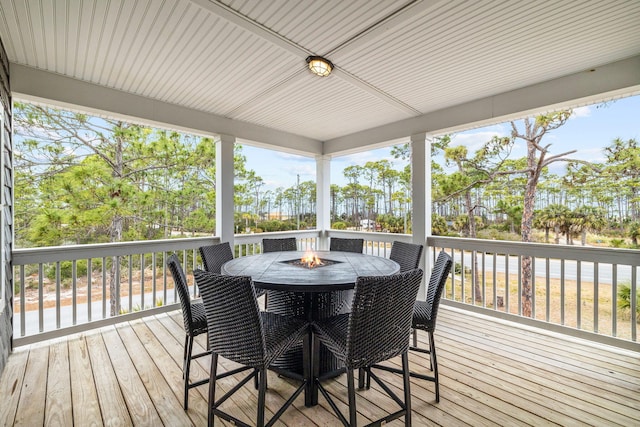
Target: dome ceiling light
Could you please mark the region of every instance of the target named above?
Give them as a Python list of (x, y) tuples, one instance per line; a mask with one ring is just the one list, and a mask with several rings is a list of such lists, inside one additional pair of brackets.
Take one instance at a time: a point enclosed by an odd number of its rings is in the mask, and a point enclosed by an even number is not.
[(306, 58), (309, 69), (315, 74), (321, 77), (325, 77), (329, 75), (335, 66), (328, 60), (322, 57), (318, 56), (310, 56)]

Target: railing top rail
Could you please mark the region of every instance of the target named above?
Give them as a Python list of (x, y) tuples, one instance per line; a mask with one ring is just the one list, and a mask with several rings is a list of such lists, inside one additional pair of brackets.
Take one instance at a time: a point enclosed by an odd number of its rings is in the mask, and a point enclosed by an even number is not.
[(290, 231), (268, 232), (249, 234), (238, 234), (234, 236), (235, 244), (256, 244), (261, 243), (262, 239), (267, 238), (284, 238), (288, 237), (307, 238), (316, 238), (321, 236), (321, 230), (314, 229), (312, 230), (298, 230)]
[(435, 247), (443, 247), (464, 250), (473, 250), (488, 253), (493, 253), (540, 257), (540, 258), (561, 259), (621, 265), (640, 266), (640, 251), (631, 249), (589, 247), (523, 242), (515, 242), (449, 237), (431, 236), (427, 238), (428, 246)]
[(77, 245), (14, 249), (12, 253), (12, 265), (21, 265), (85, 259), (147, 253), (183, 250), (221, 242), (219, 237), (202, 237), (140, 241)]
[(412, 243), (412, 235), (408, 234), (387, 233), (381, 232), (367, 232), (363, 231), (341, 230), (335, 230), (331, 229), (325, 231), (329, 237), (356, 238), (362, 238), (366, 241), (385, 242), (389, 243), (395, 241), (402, 241), (408, 243)]

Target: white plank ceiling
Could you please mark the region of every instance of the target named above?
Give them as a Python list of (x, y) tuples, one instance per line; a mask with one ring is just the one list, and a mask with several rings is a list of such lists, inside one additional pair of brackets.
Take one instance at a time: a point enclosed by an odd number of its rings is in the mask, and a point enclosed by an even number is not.
[[(579, 72), (640, 55), (640, 0), (526, 0), (439, 1), (337, 0), (0, 0), (0, 35), (11, 62), (163, 102), (320, 141), (326, 141)], [(325, 55), (338, 67), (327, 79), (314, 76), (306, 68), (305, 57), (312, 54)]]

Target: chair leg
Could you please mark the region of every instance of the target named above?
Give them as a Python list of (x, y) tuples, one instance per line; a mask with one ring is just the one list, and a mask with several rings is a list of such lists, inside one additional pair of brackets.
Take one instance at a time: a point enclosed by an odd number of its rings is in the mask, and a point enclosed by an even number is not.
[(358, 389), (363, 389), (365, 386), (365, 382), (366, 372), (364, 368), (359, 368), (358, 371)]
[(402, 354), (403, 385), (404, 387), (404, 402), (406, 411), (405, 418), (405, 427), (411, 427), (411, 403), (410, 380), (410, 374), (408, 356), (408, 350)]
[(193, 341), (193, 337), (187, 336), (186, 355), (185, 364), (183, 372), (184, 382), (184, 410), (188, 410), (188, 397), (189, 387), (190, 367), (192, 355)]
[(209, 396), (208, 423), (208, 427), (213, 427), (214, 425), (215, 392), (217, 373), (217, 365), (218, 355), (212, 352), (211, 361), (210, 373), (209, 390)]
[[(259, 390), (260, 384), (260, 379), (258, 374), (254, 376), (254, 386), (256, 390)], [(265, 388), (269, 388), (268, 387), (267, 377), (266, 376), (264, 381), (265, 383)]]
[(357, 427), (357, 421), (356, 417), (357, 415), (356, 404), (355, 385), (354, 370), (347, 368), (347, 383), (348, 387), (349, 419), (349, 427)]
[(437, 361), (434, 333), (429, 331), (430, 359), (434, 374), (435, 391), (436, 397), (436, 402), (439, 402), (439, 381)]
[(371, 385), (371, 369), (372, 368), (368, 367), (364, 370), (366, 370), (366, 383), (365, 387), (368, 391), (370, 389)]
[(414, 327), (412, 331), (413, 333), (413, 347), (417, 347), (418, 346), (417, 339), (417, 329), (415, 328)]
[(266, 386), (267, 374), (267, 370), (264, 368), (259, 371), (259, 383), (260, 383), (258, 392), (257, 423), (257, 427), (264, 427), (265, 409)]
[(183, 378), (184, 380), (186, 368), (187, 352), (189, 340), (189, 336), (187, 333), (185, 336), (184, 350), (183, 355), (183, 368), (182, 370)]

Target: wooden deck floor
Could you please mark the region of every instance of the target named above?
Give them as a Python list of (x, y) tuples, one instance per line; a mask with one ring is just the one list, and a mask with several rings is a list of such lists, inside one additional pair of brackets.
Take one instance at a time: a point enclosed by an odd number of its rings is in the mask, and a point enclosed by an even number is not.
[[(435, 403), (432, 383), (412, 379), (413, 426), (495, 425), (511, 426), (528, 425), (605, 425), (640, 426), (640, 355), (592, 344), (442, 307), (436, 337), (441, 374), (441, 402)], [(177, 426), (206, 425), (207, 385), (191, 390), (189, 411), (182, 410), (181, 356), (184, 337), (180, 312), (172, 313), (18, 349), (11, 355), (0, 381), (0, 425), (50, 426), (93, 425)], [(306, 408), (301, 395), (293, 407), (286, 412), (278, 425), (297, 426), (336, 426), (338, 422), (321, 396), (318, 407)], [(376, 387), (359, 393), (358, 408), (362, 424), (394, 406)], [(250, 421), (255, 418), (256, 392), (249, 384), (231, 401), (225, 403), (227, 410)], [(271, 373), (267, 401), (270, 416), (289, 394), (293, 385)], [(344, 403), (346, 397), (345, 376), (328, 383), (328, 389)], [(207, 375), (209, 359), (204, 357), (193, 369), (195, 377)], [(428, 359), (412, 354), (412, 365), (428, 366)], [(387, 374), (396, 388), (402, 384), (393, 374)], [(233, 380), (224, 380), (221, 388), (228, 388)], [(217, 418), (216, 425), (228, 425)], [(226, 362), (226, 370), (234, 365)]]

